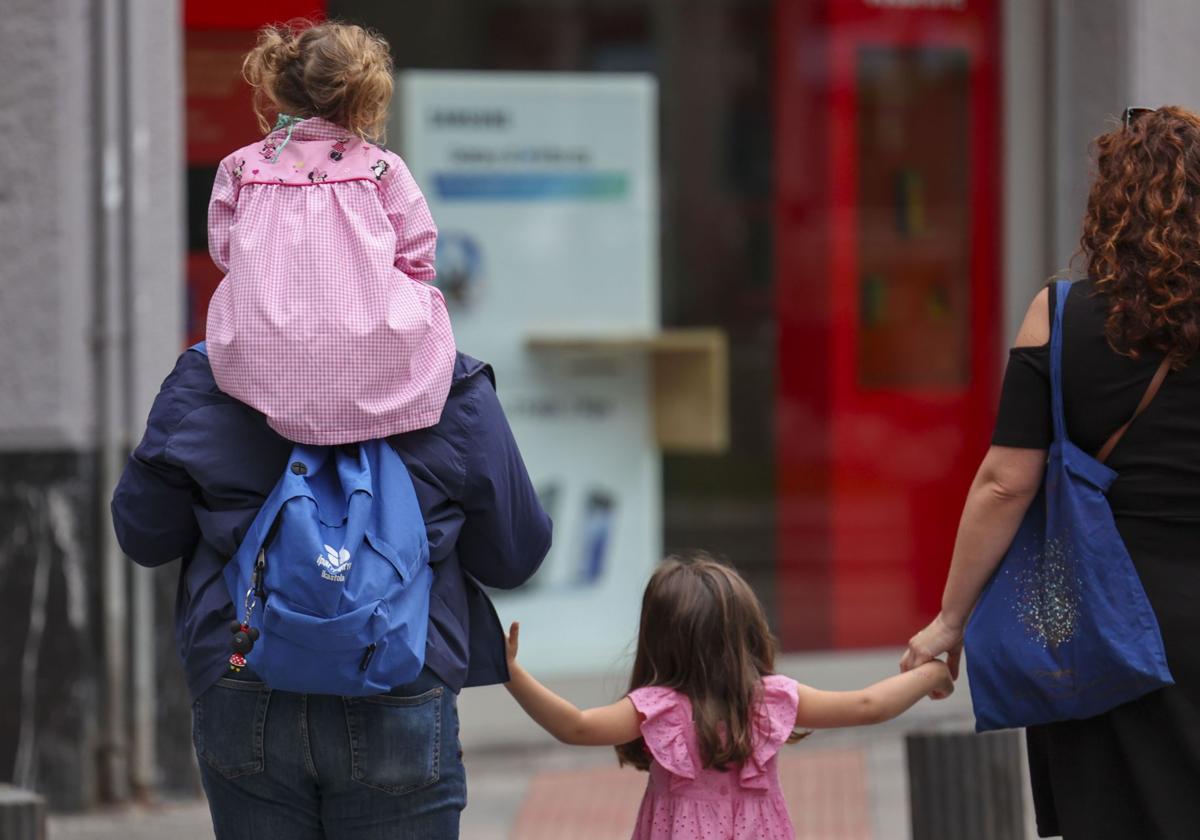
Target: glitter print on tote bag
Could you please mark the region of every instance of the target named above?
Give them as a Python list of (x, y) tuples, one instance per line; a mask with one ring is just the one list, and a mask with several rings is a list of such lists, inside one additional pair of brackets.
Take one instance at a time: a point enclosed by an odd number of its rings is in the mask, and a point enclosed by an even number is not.
[(1157, 620), (1116, 526), (1105, 494), (1118, 475), (1103, 463), (1119, 439), (1154, 397), (1170, 365), (1162, 363), (1132, 419), (1112, 436), (1095, 458), (1081, 450), (1067, 438), (1062, 395), (1063, 312), (1072, 283), (1059, 281), (1050, 349), (1050, 361), (1054, 433), (1042, 486), (994, 576), (983, 591), (965, 631), (965, 649), (977, 731), (1029, 726), (1095, 716), (1172, 683)]

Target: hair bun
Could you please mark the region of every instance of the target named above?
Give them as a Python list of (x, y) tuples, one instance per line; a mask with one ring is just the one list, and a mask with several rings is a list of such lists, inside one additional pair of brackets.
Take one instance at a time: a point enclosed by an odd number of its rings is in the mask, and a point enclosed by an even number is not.
[(255, 112), (264, 131), (271, 125), (263, 112), (272, 111), (306, 117), (319, 117), (332, 121), (365, 138), (376, 139), (381, 135), (392, 90), (392, 60), (387, 42), (380, 36), (356, 25), (332, 22), (313, 24), (307, 21), (293, 21), (285, 25), (269, 26), (259, 30), (256, 46), (246, 55), (242, 74), (255, 90)]
[(273, 86), (272, 82), (288, 65), (299, 57), (300, 51), (297, 35), (290, 27), (274, 25), (265, 27), (259, 30), (255, 47), (247, 54), (243, 62), (243, 78), (256, 89)]

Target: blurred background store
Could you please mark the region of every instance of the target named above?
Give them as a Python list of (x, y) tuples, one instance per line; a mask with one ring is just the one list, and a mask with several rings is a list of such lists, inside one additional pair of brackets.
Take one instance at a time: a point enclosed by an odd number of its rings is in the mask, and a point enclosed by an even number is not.
[[(1186, 0), (445, 0), (430, 4), (368, 0), (187, 0), (2, 0), (0, 111), (0, 495), (0, 779), (43, 792), (60, 811), (196, 791), (187, 702), (170, 638), (176, 569), (135, 570), (112, 543), (106, 509), (110, 488), (176, 353), (202, 336), (207, 299), (221, 278), (207, 256), (205, 212), (219, 158), (258, 135), (239, 65), (258, 25), (299, 16), (339, 18), (371, 26), (391, 42), (398, 71), (463, 71), (503, 80), (511, 73), (634, 75), (652, 85), (652, 266), (656, 330), (708, 329), (727, 368), (718, 434), (704, 446), (662, 446), (651, 477), (651, 553), (701, 548), (734, 561), (755, 585), (793, 663), (835, 663), (901, 644), (936, 611), (962, 497), (988, 440), (1006, 345), (1033, 293), (1073, 254), (1087, 173), (1086, 146), (1127, 104), (1198, 106), (1200, 6)], [(589, 697), (618, 693), (621, 659), (612, 655), (595, 666), (555, 664), (551, 671)], [(480, 745), (527, 739), (509, 708), (466, 698)], [(586, 530), (629, 508), (618, 485), (591, 497)], [(616, 554), (605, 573), (640, 587), (646, 561)], [(624, 650), (636, 628), (606, 641), (609, 649)], [(520, 293), (521, 277), (492, 279)], [(403, 130), (390, 143), (405, 155)]]

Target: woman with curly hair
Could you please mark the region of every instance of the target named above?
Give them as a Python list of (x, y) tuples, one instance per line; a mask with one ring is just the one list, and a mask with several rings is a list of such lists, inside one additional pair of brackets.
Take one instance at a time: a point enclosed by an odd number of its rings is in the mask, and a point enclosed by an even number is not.
[[(1090, 719), (1050, 724), (1029, 731), (1031, 776), (1040, 834), (1076, 840), (1195, 837), (1200, 821), (1200, 653), (1192, 643), (1200, 637), (1200, 557), (1200, 365), (1192, 364), (1200, 344), (1200, 116), (1178, 107), (1127, 109), (1123, 123), (1096, 140), (1096, 169), (1086, 209), (1081, 247), (1088, 277), (1075, 283), (1064, 306), (1062, 367), (1066, 422), (1072, 441), (1094, 454), (1129, 420), (1158, 374), (1160, 390), (1106, 460), (1119, 476), (1108, 494), (1115, 521), (1154, 608), (1176, 684)], [(993, 439), (965, 503), (939, 616), (910, 640), (902, 665), (906, 670), (945, 653), (957, 669), (965, 624), (983, 588), (1004, 555), (1040, 486), (1052, 433), (1048, 345), (1056, 296), (1053, 284), (1035, 297), (1011, 351)]]

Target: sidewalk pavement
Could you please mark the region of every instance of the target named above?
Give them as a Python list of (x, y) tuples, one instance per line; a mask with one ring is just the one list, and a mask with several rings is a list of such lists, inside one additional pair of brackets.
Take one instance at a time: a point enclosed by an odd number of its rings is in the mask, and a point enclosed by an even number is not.
[[(500, 688), (467, 690), (460, 704), (470, 800), (463, 817), (462, 837), (467, 840), (619, 840), (628, 839), (645, 783), (645, 775), (630, 768), (618, 768), (612, 749), (567, 747), (557, 744), (527, 720)], [(970, 728), (972, 720), (965, 685), (948, 702), (924, 702), (900, 719), (879, 727), (816, 733), (781, 753), (781, 779), (799, 840), (909, 840), (908, 784), (904, 748), (904, 734), (916, 730)], [(51, 819), (47, 840), (209, 840), (213, 837), (205, 805), (196, 802)], [(828, 689), (859, 687), (895, 671), (898, 651), (865, 654), (788, 657), (780, 662), (780, 671)], [(550, 681), (554, 688), (579, 704), (611, 702), (614, 676), (608, 677)]]
[[(622, 840), (628, 839), (645, 783), (645, 775), (629, 768), (618, 768), (612, 750), (538, 746), (467, 754), (470, 802), (463, 819), (462, 837), (471, 840)], [(903, 840), (908, 837), (904, 790), (901, 747), (893, 736), (868, 745), (838, 738), (833, 743), (796, 746), (781, 759), (781, 777), (799, 838), (830, 840)], [(51, 819), (47, 840), (210, 840), (213, 836), (206, 807), (200, 801)]]

